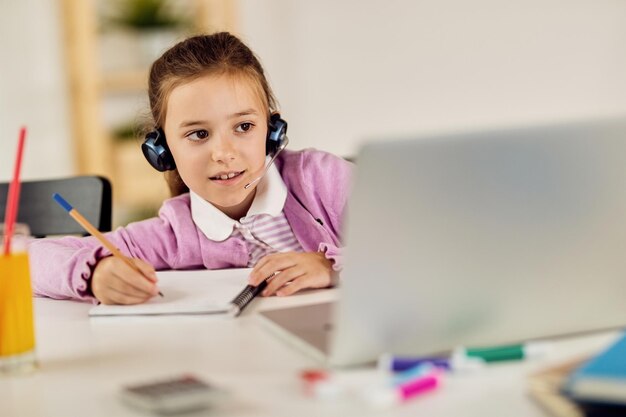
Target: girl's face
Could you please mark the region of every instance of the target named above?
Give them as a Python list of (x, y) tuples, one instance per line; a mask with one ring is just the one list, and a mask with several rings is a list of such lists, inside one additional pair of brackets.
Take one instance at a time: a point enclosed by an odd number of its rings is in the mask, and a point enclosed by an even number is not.
[(268, 115), (250, 81), (242, 77), (230, 75), (207, 75), (176, 87), (171, 91), (167, 104), (165, 123), (163, 127), (168, 145), (182, 179), (191, 190), (232, 218), (237, 219), (245, 215), (253, 200), (256, 187), (244, 189), (245, 185), (260, 175), (264, 167)]

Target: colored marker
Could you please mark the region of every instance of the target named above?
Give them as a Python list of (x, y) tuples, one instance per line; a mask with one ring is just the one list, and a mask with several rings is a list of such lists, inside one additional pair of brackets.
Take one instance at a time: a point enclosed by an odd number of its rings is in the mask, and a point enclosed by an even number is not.
[(412, 367), (400, 372), (394, 373), (392, 380), (392, 385), (398, 386), (406, 383), (412, 380), (423, 377), (435, 371), (437, 367), (431, 363), (422, 363)]
[(521, 360), (529, 358), (534, 358), (545, 355), (549, 349), (549, 344), (545, 343), (533, 342), (532, 343), (518, 344), (481, 348), (457, 348), (453, 356), (463, 356), (467, 358), (478, 358), (488, 363), (493, 362), (517, 360)]
[(479, 370), (484, 367), (485, 361), (478, 358), (471, 358), (461, 354), (454, 355), (450, 358), (434, 357), (395, 357), (384, 353), (379, 359), (378, 365), (380, 370), (384, 372), (403, 372), (420, 365), (429, 364), (437, 368), (454, 372), (463, 372)]
[(440, 368), (450, 369), (450, 363), (448, 359), (440, 357), (408, 357), (394, 356), (390, 354), (384, 354), (379, 357), (378, 366), (381, 371), (402, 372), (422, 364), (430, 364)]
[(377, 407), (387, 407), (405, 402), (422, 394), (432, 391), (440, 385), (441, 375), (439, 371), (435, 371), (404, 383), (396, 386), (379, 387), (368, 390), (362, 393), (365, 401), (371, 405)]
[[(97, 238), (114, 256), (122, 260), (130, 267), (141, 274), (145, 276), (141, 270), (125, 256), (96, 228), (63, 198), (57, 193), (53, 194), (53, 199), (68, 212), (71, 217), (75, 220), (86, 230), (93, 236)], [(163, 297), (163, 295), (159, 290), (158, 294)], [(151, 281), (153, 281), (150, 278), (146, 277)]]
[(306, 396), (319, 400), (329, 400), (336, 399), (345, 392), (346, 387), (337, 380), (334, 375), (325, 370), (312, 369), (310, 370), (305, 370), (300, 373), (300, 378), (303, 383), (303, 391)]

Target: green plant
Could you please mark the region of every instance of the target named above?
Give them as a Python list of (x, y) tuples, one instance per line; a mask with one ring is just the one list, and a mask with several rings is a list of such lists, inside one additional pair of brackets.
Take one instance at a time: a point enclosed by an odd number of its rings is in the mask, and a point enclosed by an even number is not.
[(174, 28), (182, 25), (186, 22), (183, 18), (172, 13), (167, 1), (163, 0), (117, 0), (114, 15), (108, 20), (115, 25), (129, 27), (140, 30), (158, 28)]

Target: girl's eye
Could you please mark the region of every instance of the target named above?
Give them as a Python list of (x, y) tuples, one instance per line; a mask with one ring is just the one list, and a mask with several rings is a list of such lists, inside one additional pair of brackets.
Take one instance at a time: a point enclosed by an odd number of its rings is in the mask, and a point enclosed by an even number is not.
[(188, 139), (197, 141), (206, 139), (209, 135), (208, 131), (201, 129), (203, 130), (199, 130), (192, 132), (186, 136)]
[(240, 124), (236, 127), (236, 131), (239, 132), (246, 132), (250, 130), (253, 126), (253, 124), (249, 122), (245, 122)]

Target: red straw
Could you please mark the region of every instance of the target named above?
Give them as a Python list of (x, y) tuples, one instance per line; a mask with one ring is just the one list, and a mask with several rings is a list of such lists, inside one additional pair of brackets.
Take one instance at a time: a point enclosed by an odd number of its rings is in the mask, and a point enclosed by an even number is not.
[(17, 153), (15, 163), (13, 179), (10, 185), (8, 195), (5, 216), (4, 252), (5, 255), (10, 255), (11, 241), (17, 216), (20, 191), (20, 186), (21, 184), (19, 179), (24, 145), (26, 134), (26, 127), (22, 127), (20, 130)]

